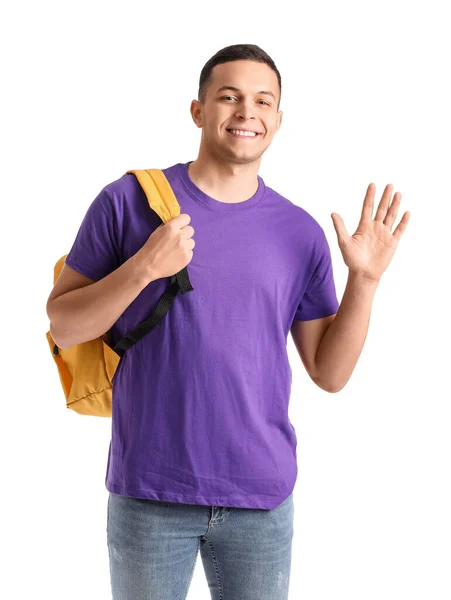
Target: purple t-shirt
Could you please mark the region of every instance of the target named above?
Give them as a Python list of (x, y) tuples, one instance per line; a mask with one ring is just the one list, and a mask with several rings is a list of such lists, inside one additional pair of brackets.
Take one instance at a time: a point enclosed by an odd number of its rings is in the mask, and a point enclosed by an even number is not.
[[(292, 493), (297, 476), (296, 435), (288, 416), (292, 376), (287, 351), (287, 337), (294, 319), (309, 320), (336, 314), (339, 305), (336, 294), (329, 247), (323, 229), (310, 214), (273, 190), (258, 176), (258, 189), (252, 197), (239, 203), (223, 203), (203, 193), (188, 175), (188, 163), (180, 163), (163, 170), (180, 204), (181, 212), (190, 214), (195, 243), (192, 260), (187, 266), (194, 292), (178, 293), (169, 311), (153, 330), (124, 354), (113, 380), (112, 429), (105, 483), (107, 490), (119, 495), (171, 502), (249, 508), (274, 509)], [(105, 277), (138, 251), (162, 220), (149, 207), (144, 192), (133, 174), (126, 174), (104, 187), (88, 209), (65, 263), (95, 281)], [(109, 332), (112, 345), (152, 314), (170, 279), (162, 277), (148, 284), (118, 319)]]

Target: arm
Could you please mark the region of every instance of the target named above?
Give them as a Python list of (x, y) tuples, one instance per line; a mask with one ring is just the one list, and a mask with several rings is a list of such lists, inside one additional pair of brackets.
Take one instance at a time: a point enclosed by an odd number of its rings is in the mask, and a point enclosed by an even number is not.
[(346, 384), (354, 369), (363, 347), (368, 330), (371, 310), (375, 293), (381, 277), (393, 257), (399, 241), (407, 226), (411, 214), (407, 211), (392, 234), (391, 229), (396, 218), (401, 196), (398, 191), (390, 204), (392, 185), (386, 186), (374, 220), (372, 216), (374, 201), (374, 184), (369, 184), (363, 205), (361, 218), (357, 231), (353, 236), (349, 236), (341, 218), (337, 213), (331, 213), (345, 263), (349, 268), (348, 280), (342, 301), (336, 314), (326, 318), (306, 321), (295, 321), (292, 326), (292, 335), (311, 378), (323, 389), (330, 392), (340, 391)]
[(121, 264), (120, 257), (120, 209), (104, 188), (90, 205), (77, 234), (75, 241), (65, 260), (65, 264), (47, 301), (47, 314), (50, 320), (50, 332), (56, 344), (63, 349), (100, 337), (110, 329), (126, 309), (147, 285), (154, 280), (177, 273), (190, 261), (193, 255), (194, 240), (190, 237), (194, 229), (189, 225), (190, 215), (182, 214), (159, 226), (153, 231), (138, 252)]
[(307, 320), (294, 320), (290, 329), (293, 340), (305, 369), (312, 380), (319, 387), (325, 391), (333, 391), (328, 388), (326, 383), (320, 380), (316, 362), (316, 357), (319, 346), (323, 337), (333, 321), (337, 313), (326, 317)]
[(363, 348), (368, 330), (372, 305), (378, 282), (367, 280), (358, 273), (354, 273), (350, 271), (343, 298), (335, 318), (321, 340), (316, 356), (316, 366), (319, 378), (330, 392), (338, 392), (344, 387), (350, 378)]
[(67, 265), (64, 266), (58, 279), (48, 299), (46, 308), (50, 323), (50, 332), (56, 344), (61, 348), (68, 348), (80, 343), (99, 337), (109, 330), (129, 305), (154, 278), (152, 270), (145, 265), (137, 253), (115, 270), (97, 282), (84, 276)]
[(310, 377), (320, 388), (331, 393), (339, 392), (346, 384), (350, 378), (360, 355), (367, 335), (373, 299), (377, 288), (377, 282), (370, 281), (356, 273), (350, 272), (341, 304), (336, 314), (326, 318), (307, 321), (294, 321), (291, 331), (294, 342)]

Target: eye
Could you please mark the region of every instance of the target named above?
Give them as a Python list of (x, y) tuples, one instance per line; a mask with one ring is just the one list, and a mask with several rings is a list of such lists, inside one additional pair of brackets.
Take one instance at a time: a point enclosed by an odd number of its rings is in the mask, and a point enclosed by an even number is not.
[[(235, 97), (231, 96), (224, 96), (219, 99), (227, 99), (231, 98), (235, 99)], [(258, 101), (261, 102), (267, 106), (269, 106), (271, 105), (267, 102), (262, 100)]]

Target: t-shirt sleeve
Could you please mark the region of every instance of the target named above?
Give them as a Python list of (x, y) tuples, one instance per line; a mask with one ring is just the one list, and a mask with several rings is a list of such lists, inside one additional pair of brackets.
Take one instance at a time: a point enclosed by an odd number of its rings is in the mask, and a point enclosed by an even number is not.
[(322, 229), (321, 237), (318, 246), (319, 249), (316, 255), (316, 265), (305, 290), (299, 303), (295, 314), (294, 319), (303, 321), (326, 317), (336, 313), (339, 307), (334, 280), (332, 263), (330, 249), (325, 235)]
[(104, 188), (91, 203), (84, 217), (72, 246), (65, 260), (66, 264), (83, 275), (97, 281), (103, 278), (120, 266), (120, 257), (118, 237), (118, 217), (114, 209), (113, 202)]

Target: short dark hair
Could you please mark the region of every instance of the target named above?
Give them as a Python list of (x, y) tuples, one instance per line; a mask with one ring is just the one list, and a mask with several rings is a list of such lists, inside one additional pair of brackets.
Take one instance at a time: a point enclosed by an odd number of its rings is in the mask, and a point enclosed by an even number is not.
[(278, 79), (280, 96), (279, 94), (278, 110), (279, 110), (282, 87), (281, 76), (273, 60), (263, 49), (256, 45), (252, 44), (235, 44), (224, 48), (220, 50), (208, 60), (202, 69), (199, 82), (198, 99), (202, 104), (205, 100), (206, 89), (211, 75), (212, 70), (216, 65), (231, 61), (242, 60), (248, 60), (265, 63), (276, 73)]

